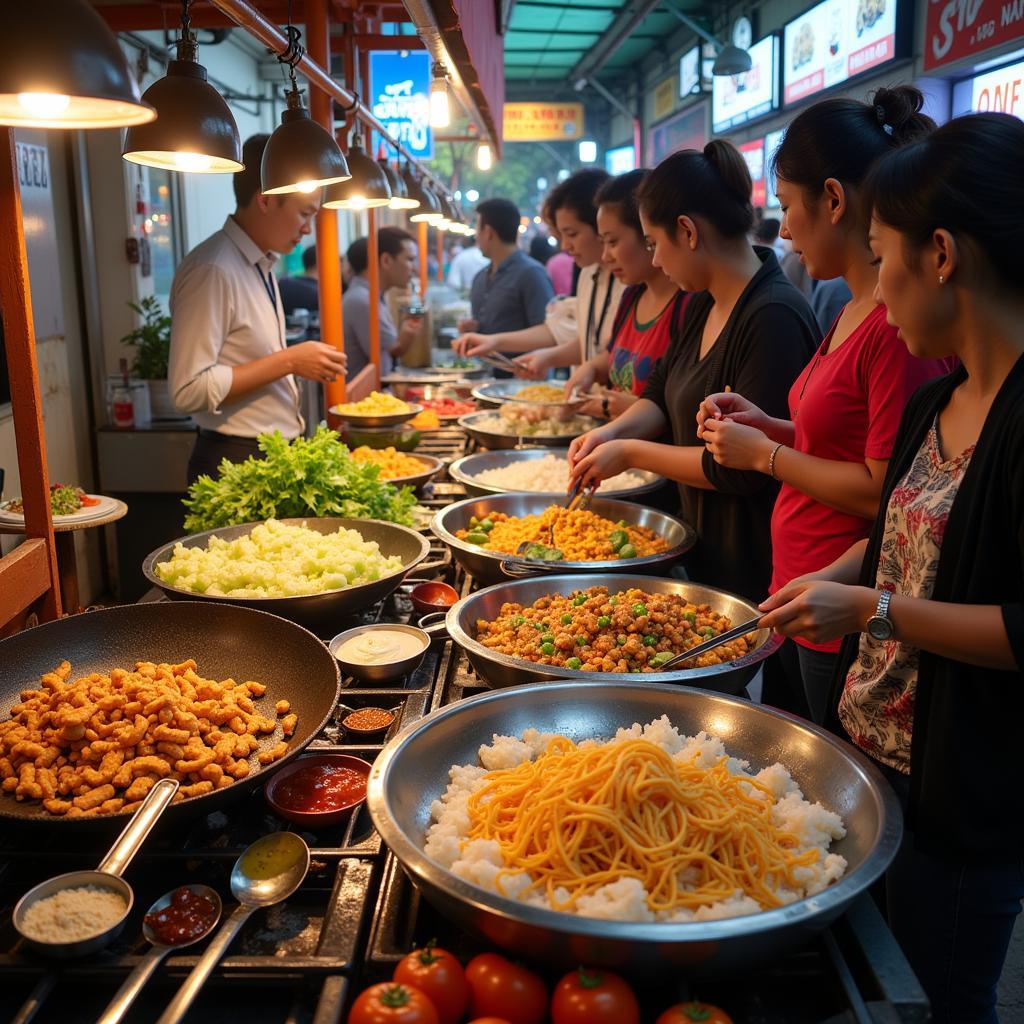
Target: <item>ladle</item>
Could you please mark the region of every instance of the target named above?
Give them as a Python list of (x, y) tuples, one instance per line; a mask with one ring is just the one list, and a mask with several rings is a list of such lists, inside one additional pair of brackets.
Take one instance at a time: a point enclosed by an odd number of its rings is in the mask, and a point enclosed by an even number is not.
[(236, 861), (231, 873), (230, 884), (232, 896), (240, 903), (223, 924), (190, 974), (159, 1018), (157, 1024), (177, 1024), (185, 1014), (219, 961), (246, 920), (258, 909), (276, 904), (291, 896), (300, 886), (309, 869), (310, 853), (308, 846), (299, 836), (289, 832), (277, 832), (263, 837), (250, 845)]
[(193, 937), (171, 944), (161, 941), (145, 918), (168, 908), (178, 888), (166, 893), (151, 905), (143, 922), (143, 936), (152, 947), (127, 978), (99, 1019), (97, 1024), (117, 1024), (124, 1016), (165, 957), (172, 951), (186, 948), (207, 937), (220, 921), (222, 910), (221, 900), (216, 891), (202, 884), (188, 884), (185, 888), (212, 903), (215, 909), (203, 931)]

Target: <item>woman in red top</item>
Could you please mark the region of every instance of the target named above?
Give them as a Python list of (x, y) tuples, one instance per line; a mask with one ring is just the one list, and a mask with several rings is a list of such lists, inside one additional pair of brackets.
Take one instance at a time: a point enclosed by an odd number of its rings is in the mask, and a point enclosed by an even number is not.
[[(789, 420), (772, 419), (739, 394), (714, 394), (703, 402), (698, 415), (699, 433), (718, 463), (736, 469), (761, 471), (783, 482), (772, 516), (772, 593), (799, 576), (822, 569), (867, 534), (877, 512), (880, 493), (901, 415), (910, 396), (921, 383), (945, 371), (940, 362), (911, 357), (877, 297), (877, 266), (868, 245), (868, 225), (857, 194), (873, 164), (891, 149), (925, 135), (935, 124), (920, 112), (924, 97), (914, 88), (879, 89), (870, 105), (842, 97), (817, 103), (793, 121), (774, 157), (778, 196), (783, 214), (782, 236), (789, 238), (811, 277), (822, 281), (844, 276), (853, 294), (789, 393)], [(790, 692), (790, 709), (804, 712), (801, 692), (814, 721), (822, 722), (840, 642), (815, 643), (802, 637), (779, 652)], [(787, 703), (773, 692), (768, 699)]]
[(607, 180), (596, 195), (598, 233), (603, 244), (602, 261), (613, 276), (627, 285), (615, 319), (611, 346), (585, 362), (573, 373), (566, 387), (567, 397), (577, 388), (587, 392), (596, 382), (605, 385), (600, 393), (581, 408), (583, 414), (613, 419), (631, 406), (642, 394), (652, 369), (668, 348), (674, 326), (679, 322), (686, 296), (653, 262), (646, 246), (639, 215), (636, 192), (648, 174), (643, 168)]

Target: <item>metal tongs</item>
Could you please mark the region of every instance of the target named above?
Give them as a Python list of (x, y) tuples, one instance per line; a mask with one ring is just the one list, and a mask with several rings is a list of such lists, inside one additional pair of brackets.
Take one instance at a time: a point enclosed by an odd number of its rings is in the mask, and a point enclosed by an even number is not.
[[(582, 485), (582, 481), (578, 480), (568, 494), (563, 507), (568, 511), (583, 510), (588, 506), (598, 486), (598, 482), (593, 482), (585, 488)], [(514, 553), (518, 557), (524, 557), (527, 550), (534, 546), (546, 547), (550, 549), (555, 549), (553, 532), (554, 528), (554, 521), (549, 526), (548, 544), (544, 545), (539, 539), (532, 541), (522, 541)]]
[(714, 649), (723, 644), (757, 630), (762, 617), (760, 615), (742, 623), (719, 635), (711, 638), (700, 644), (672, 658), (657, 668), (657, 672), (665, 672), (682, 666), (687, 662)]
[(522, 368), (508, 357), (499, 352), (490, 352), (475, 357), (484, 363), (493, 367), (514, 373)]

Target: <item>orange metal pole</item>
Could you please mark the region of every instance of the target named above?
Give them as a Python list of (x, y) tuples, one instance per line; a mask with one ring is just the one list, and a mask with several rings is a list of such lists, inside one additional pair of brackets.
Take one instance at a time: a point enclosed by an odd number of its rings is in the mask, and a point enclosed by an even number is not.
[(440, 229), (436, 229), (436, 250), (437, 262), (436, 279), (438, 283), (443, 283), (444, 277), (444, 232)]
[(376, 211), (371, 207), (367, 212), (368, 243), (367, 248), (369, 294), (370, 292), (369, 304), (370, 358), (377, 371), (377, 384), (379, 388), (381, 373), (380, 316), (380, 297), (379, 260)]
[(20, 556), (13, 554), (0, 558), (0, 626), (31, 605), (38, 597), (44, 597), (40, 613), (44, 621), (59, 618), (62, 613), (57, 556), (50, 504), (42, 403), (39, 384), (27, 257), (13, 129), (0, 129), (0, 250), (9, 256), (0, 261), (0, 319), (9, 373), (21, 492), (24, 499), (26, 543)]
[[(344, 352), (344, 337), (342, 303), (342, 288), (337, 211), (321, 207), (317, 215), (316, 234), (320, 332), (320, 340)], [(306, 0), (305, 12), (308, 49), (311, 59), (325, 67), (329, 67), (330, 58), (329, 49), (330, 24), (327, 0)], [(332, 137), (334, 133), (333, 98), (319, 88), (310, 88), (311, 115)], [(326, 408), (345, 402), (346, 393), (345, 380), (343, 376), (325, 385)]]
[(419, 279), (421, 299), (425, 300), (428, 284), (428, 262), (427, 258), (428, 248), (428, 223), (424, 221), (417, 222), (418, 230)]

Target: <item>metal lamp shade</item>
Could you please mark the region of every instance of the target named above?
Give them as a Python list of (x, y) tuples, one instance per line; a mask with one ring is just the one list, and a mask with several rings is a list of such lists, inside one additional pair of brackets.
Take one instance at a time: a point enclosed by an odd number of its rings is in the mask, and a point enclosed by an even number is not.
[(439, 199), (432, 191), (420, 182), (415, 182), (415, 191), (410, 190), (410, 195), (420, 200), (420, 207), (408, 218), (413, 222), (424, 222), (435, 224), (444, 218)]
[(359, 145), (354, 144), (350, 146), (347, 158), (351, 176), (348, 180), (328, 186), (322, 204), (325, 208), (336, 209), (363, 209), (388, 205), (393, 196), (386, 176), (379, 163), (371, 158)]
[(345, 157), (334, 138), (320, 125), (311, 119), (307, 110), (297, 103), (297, 94), (289, 94), (289, 106), (282, 114), (282, 122), (270, 137), (264, 150), (261, 165), (261, 191), (266, 194), (311, 193), (319, 188), (348, 179), (351, 175)]
[(388, 181), (392, 196), (388, 205), (390, 209), (410, 209), (419, 207), (418, 200), (411, 199), (408, 195), (403, 176), (384, 159), (377, 160)]
[(750, 53), (732, 44), (726, 44), (719, 52), (712, 66), (712, 75), (717, 76), (729, 76), (742, 74), (751, 70), (752, 66), (752, 61)]
[(82, 0), (27, 0), (3, 5), (3, 31), (0, 35), (0, 124), (21, 127), (69, 129), (103, 128), (142, 124), (154, 120), (157, 111), (142, 99), (117, 40), (91, 5)]
[(124, 159), (134, 163), (180, 171), (200, 173), (228, 173), (242, 170), (241, 143), (236, 123), (224, 99), (208, 81), (205, 68), (193, 61), (173, 60), (169, 63), (167, 75), (150, 86), (142, 97), (157, 110), (158, 120), (150, 124), (129, 128), (126, 134), (123, 150)]

